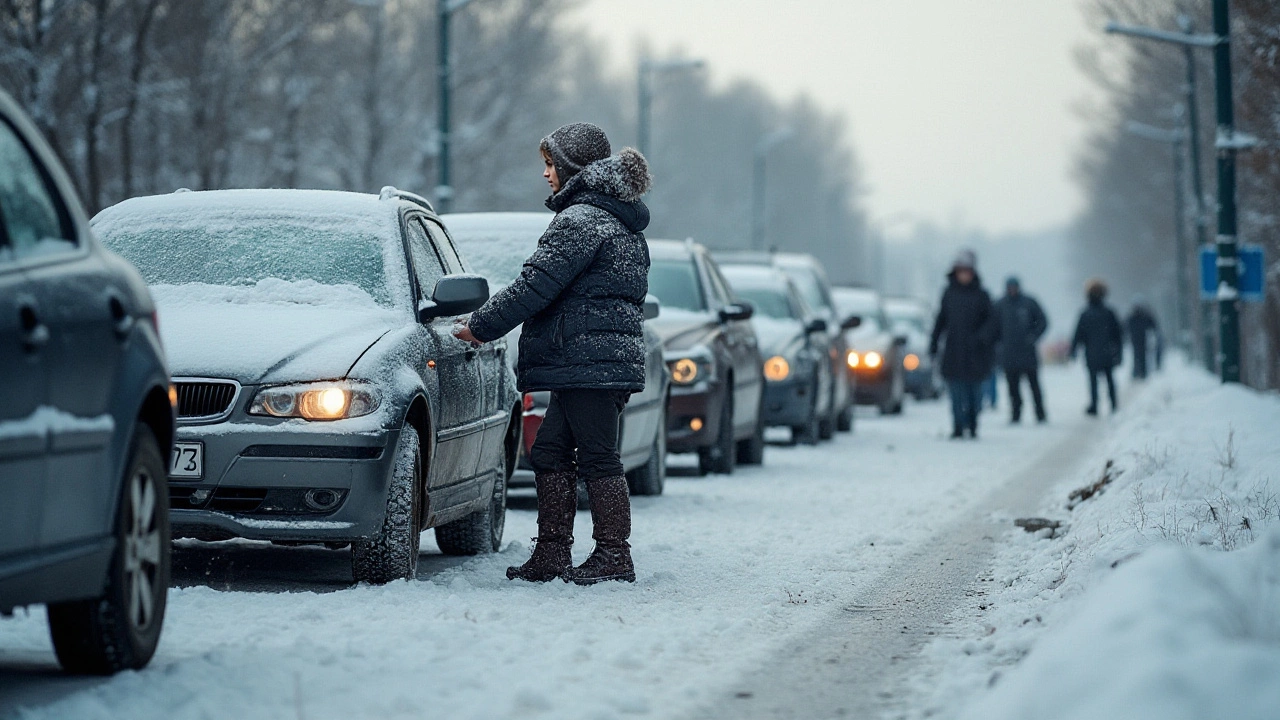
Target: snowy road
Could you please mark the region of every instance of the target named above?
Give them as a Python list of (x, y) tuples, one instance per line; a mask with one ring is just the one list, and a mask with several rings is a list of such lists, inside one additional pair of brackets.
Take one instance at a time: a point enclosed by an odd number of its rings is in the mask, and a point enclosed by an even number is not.
[[(634, 551), (639, 582), (583, 589), (558, 583), (536, 586), (506, 582), (502, 569), (523, 558), (535, 523), (528, 501), (509, 514), (505, 552), (467, 561), (441, 557), (426, 540), (419, 582), (351, 587), (346, 552), (246, 544), (186, 546), (176, 554), (175, 589), (160, 650), (149, 669), (104, 680), (65, 679), (56, 673), (41, 611), (0, 622), (0, 718), (368, 718), (560, 718), (770, 716), (799, 670), (817, 667), (833, 644), (847, 649), (850, 707), (870, 707), (867, 693), (892, 693), (897, 677), (868, 673), (856, 634), (872, 631), (868, 621), (905, 594), (938, 603), (930, 617), (941, 617), (963, 578), (993, 549), (973, 519), (990, 516), (993, 492), (1013, 486), (1004, 505), (1057, 479), (1058, 468), (1085, 454), (1093, 433), (1084, 430), (1082, 380), (1078, 367), (1046, 372), (1051, 425), (1007, 428), (1002, 416), (987, 416), (980, 443), (946, 441), (949, 424), (944, 403), (911, 404), (902, 418), (859, 417), (857, 432), (816, 448), (770, 447), (764, 467), (721, 478), (673, 477), (664, 497), (635, 499)], [(590, 520), (579, 517), (577, 558), (590, 551)], [(956, 563), (932, 580), (926, 568), (940, 551)], [(842, 708), (837, 699), (815, 701), (814, 711)]]

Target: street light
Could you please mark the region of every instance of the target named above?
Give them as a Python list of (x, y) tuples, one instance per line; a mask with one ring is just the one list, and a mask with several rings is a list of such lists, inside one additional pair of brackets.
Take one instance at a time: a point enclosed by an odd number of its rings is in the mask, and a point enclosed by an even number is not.
[[(1238, 281), (1236, 179), (1236, 156), (1237, 150), (1250, 144), (1235, 133), (1230, 60), (1230, 33), (1228, 0), (1213, 0), (1213, 35), (1193, 34), (1188, 23), (1183, 23), (1184, 32), (1180, 33), (1109, 23), (1106, 32), (1174, 44), (1189, 48), (1208, 48), (1214, 51), (1217, 128), (1218, 226), (1216, 242), (1217, 252), (1219, 319), (1219, 335), (1221, 378), (1224, 383), (1240, 381), (1240, 345), (1238, 307)], [(1194, 108), (1194, 102), (1189, 102), (1189, 108)]]
[(435, 189), (436, 207), (439, 212), (444, 213), (449, 211), (454, 192), (451, 183), (451, 127), (450, 108), (451, 78), (450, 47), (450, 21), (453, 14), (475, 0), (437, 0), (438, 18), (438, 71), (439, 93), (438, 124), (439, 146), (438, 173), (438, 183)]
[(1176, 252), (1176, 281), (1177, 337), (1180, 345), (1186, 349), (1189, 344), (1190, 318), (1187, 299), (1188, 273), (1187, 258), (1190, 250), (1186, 247), (1184, 192), (1185, 187), (1182, 146), (1186, 139), (1186, 134), (1182, 129), (1168, 130), (1137, 122), (1131, 122), (1126, 125), (1126, 129), (1129, 133), (1142, 138), (1171, 145), (1173, 150), (1174, 196)]
[(702, 69), (705, 65), (705, 61), (698, 59), (680, 59), (657, 61), (642, 57), (638, 70), (638, 124), (637, 147), (642, 154), (647, 156), (650, 142), (650, 116), (652, 100), (652, 89), (653, 75), (660, 72)]
[(766, 135), (759, 140), (754, 150), (752, 209), (752, 248), (756, 250), (764, 250), (764, 242), (767, 198), (766, 193), (766, 163), (768, 152), (775, 146), (791, 138), (795, 134), (791, 127), (782, 127)]

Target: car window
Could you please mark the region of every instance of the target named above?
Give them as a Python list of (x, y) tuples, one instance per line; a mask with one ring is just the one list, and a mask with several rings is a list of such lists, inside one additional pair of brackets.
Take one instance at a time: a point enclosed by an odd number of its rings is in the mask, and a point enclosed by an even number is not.
[(794, 282), (801, 296), (812, 309), (824, 311), (831, 309), (832, 305), (822, 287), (821, 282), (816, 272), (808, 268), (784, 268), (785, 272)]
[(442, 226), (433, 221), (419, 217), (419, 222), (423, 223), (448, 269), (448, 273), (461, 273), (467, 271), (453, 244), (452, 240)]
[(713, 293), (722, 305), (733, 302), (734, 298), (734, 293), (729, 289), (730, 285), (720, 272), (718, 266), (713, 262), (707, 261), (705, 263), (712, 287)]
[(652, 262), (649, 273), (649, 292), (659, 299), (664, 308), (674, 308), (699, 312), (707, 310), (707, 306), (697, 268), (691, 258), (682, 260), (657, 260)]
[(76, 249), (76, 241), (65, 209), (27, 146), (8, 122), (0, 121), (0, 216), (10, 243), (10, 251), (18, 258), (67, 252)]
[(408, 238), (414, 273), (420, 290), (420, 298), (430, 298), (439, 279), (446, 274), (440, 259), (429, 240), (424, 225), (415, 217), (408, 224)]
[(760, 287), (739, 287), (737, 295), (753, 304), (756, 313), (765, 317), (780, 319), (797, 319), (797, 313), (785, 291), (781, 289)]

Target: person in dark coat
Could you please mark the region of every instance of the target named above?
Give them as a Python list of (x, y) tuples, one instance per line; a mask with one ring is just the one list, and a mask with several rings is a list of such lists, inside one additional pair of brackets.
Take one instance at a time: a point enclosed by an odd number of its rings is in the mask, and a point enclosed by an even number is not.
[[(1126, 326), (1133, 353), (1133, 378), (1138, 379), (1144, 379), (1148, 376), (1149, 341), (1154, 338), (1157, 346), (1157, 358), (1159, 357), (1159, 347), (1161, 343), (1158, 326), (1154, 314), (1139, 296), (1135, 302), (1130, 314), (1126, 320)], [(1159, 360), (1157, 359), (1157, 370), (1159, 365)]]
[(972, 251), (961, 251), (948, 275), (949, 283), (942, 296), (931, 339), (930, 356), (936, 357), (942, 342), (941, 374), (948, 384), (953, 416), (953, 439), (961, 438), (967, 433), (972, 438), (977, 438), (977, 418), (981, 404), (982, 383), (992, 372), (994, 364), (993, 349), (997, 327), (991, 301), (976, 272), (976, 257)]
[(1004, 371), (1007, 382), (1011, 407), (1011, 423), (1020, 423), (1023, 402), (1021, 392), (1021, 380), (1025, 377), (1029, 386), (1037, 420), (1041, 423), (1047, 421), (1038, 374), (1039, 366), (1039, 356), (1037, 344), (1048, 328), (1047, 316), (1034, 297), (1022, 293), (1019, 278), (1011, 277), (1006, 280), (1006, 295), (994, 304), (1000, 328), (998, 361)]
[(1094, 279), (1086, 285), (1087, 306), (1080, 316), (1073, 339), (1070, 355), (1072, 359), (1076, 358), (1079, 349), (1083, 347), (1090, 386), (1091, 402), (1086, 412), (1090, 415), (1098, 415), (1098, 384), (1099, 376), (1105, 377), (1112, 413), (1118, 409), (1117, 393), (1113, 373), (1114, 368), (1120, 364), (1123, 352), (1123, 333), (1119, 319), (1114, 311), (1104, 303), (1108, 288), (1104, 282)]
[[(645, 389), (645, 354), (643, 304), (648, 288), (649, 255), (643, 231), (649, 223), (649, 211), (640, 199), (652, 184), (647, 162), (639, 152), (627, 147), (614, 156), (605, 133), (593, 124), (577, 123), (563, 126), (542, 140), (541, 150), (551, 194), (546, 204), (556, 214), (519, 276), (476, 311), (454, 334), (475, 344), (497, 340), (523, 322), (517, 371), (518, 388), (523, 392), (551, 391), (551, 400), (529, 456), (535, 471), (538, 511), (538, 537), (529, 561), (507, 571), (508, 578), (544, 582), (558, 577), (584, 585), (609, 580), (636, 580), (628, 541), (631, 530), (629, 497), (618, 445), (621, 413), (631, 394)], [(594, 551), (580, 567), (573, 568), (571, 554), (578, 476), (586, 482), (593, 524)]]

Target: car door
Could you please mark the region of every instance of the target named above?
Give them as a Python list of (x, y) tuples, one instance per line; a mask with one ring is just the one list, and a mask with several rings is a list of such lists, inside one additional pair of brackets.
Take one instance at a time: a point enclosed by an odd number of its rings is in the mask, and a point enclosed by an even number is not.
[[(513, 388), (508, 388), (507, 345), (505, 338), (482, 345), (478, 350), (477, 364), (481, 379), (480, 388), (483, 398), (483, 403), (477, 417), (485, 426), (481, 443), (478, 471), (482, 473), (500, 465), (511, 409), (507, 403), (508, 396), (514, 400)], [(419, 218), (443, 258), (450, 273), (468, 272), (444, 226), (432, 218)]]
[[(41, 339), (48, 331), (39, 321), (39, 307), (16, 263), (14, 250), (4, 229), (4, 218), (0, 216), (0, 381), (4, 386), (4, 400), (0, 404), (0, 572), (6, 559), (37, 549), (45, 483), (46, 425), (36, 413), (42, 404), (46, 384)], [(8, 178), (0, 177), (0, 212), (6, 203)], [(4, 153), (4, 141), (0, 138), (0, 153)], [(6, 130), (0, 122), (0, 135)]]
[[(442, 487), (475, 477), (483, 425), (478, 420), (481, 400), (477, 350), (452, 336), (453, 317), (431, 319), (424, 327), (428, 356), (421, 360), (428, 369), (427, 376), (434, 374), (439, 386), (437, 414), (439, 425), (436, 429), (437, 445), (432, 462), (430, 482), (433, 487)], [(405, 232), (419, 299), (429, 299), (438, 280), (446, 274), (444, 262), (430, 240), (419, 214), (413, 213), (405, 218)], [(431, 361), (435, 363), (433, 368), (426, 364)]]
[[(760, 357), (757, 338), (750, 320), (731, 320), (726, 323), (726, 336), (733, 359), (735, 378), (735, 425), (740, 431), (745, 427), (754, 427), (758, 415), (762, 389), (762, 361)], [(721, 307), (738, 302), (729, 284), (713, 261), (705, 260), (712, 293)]]

